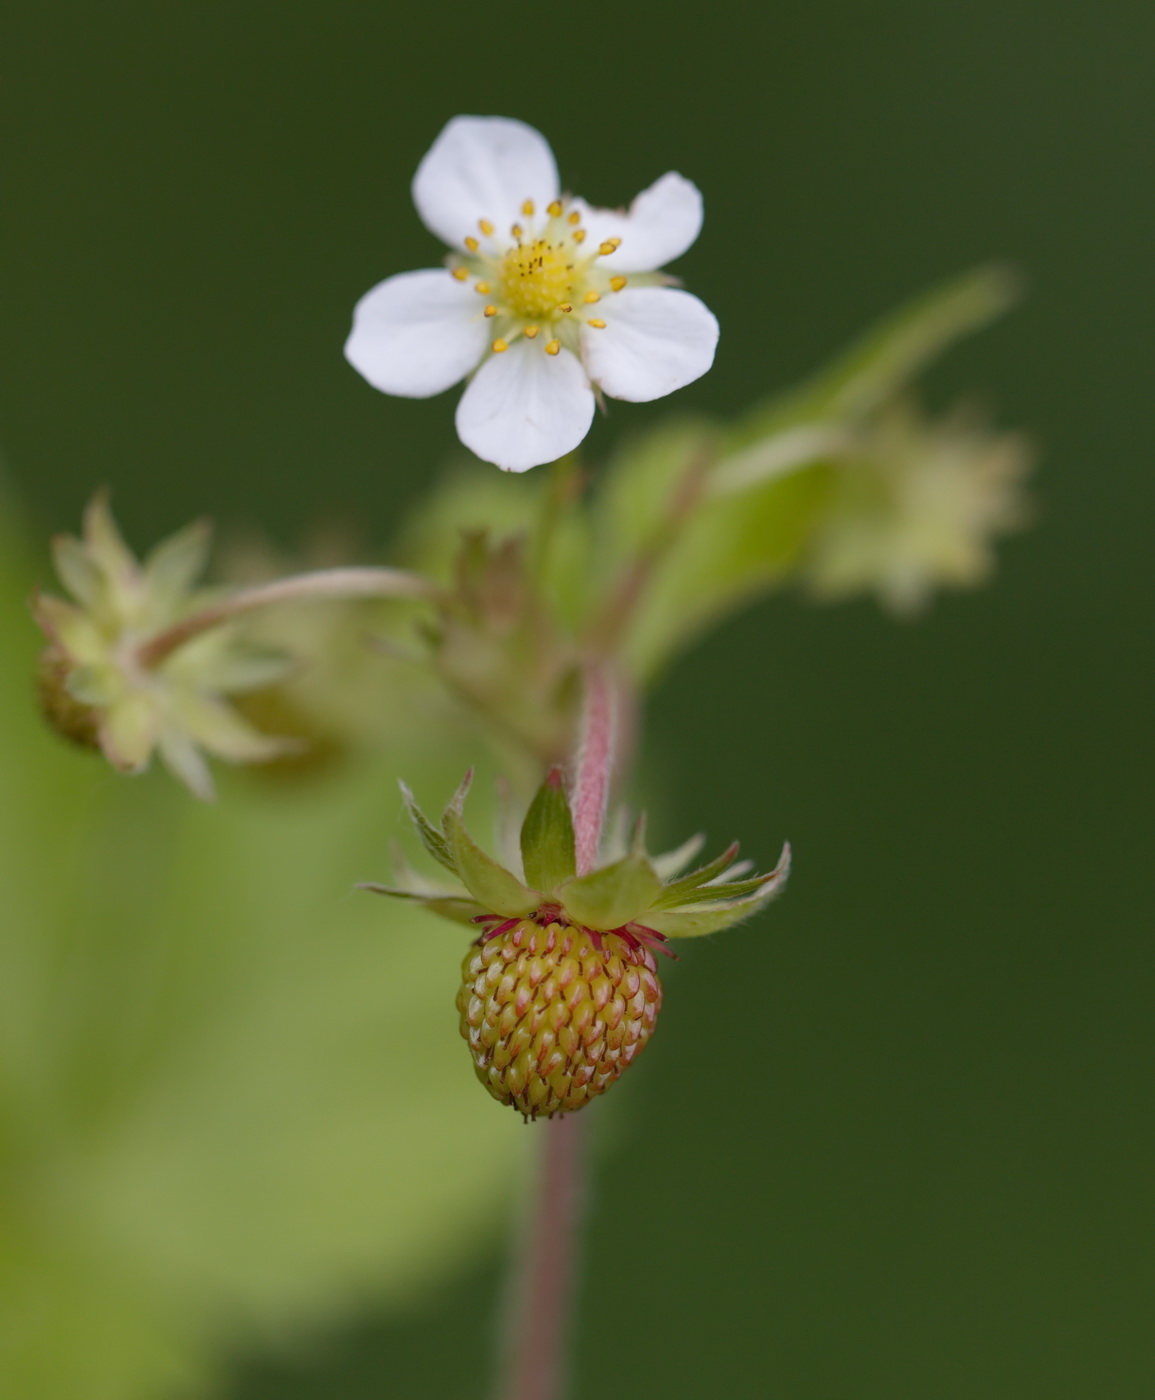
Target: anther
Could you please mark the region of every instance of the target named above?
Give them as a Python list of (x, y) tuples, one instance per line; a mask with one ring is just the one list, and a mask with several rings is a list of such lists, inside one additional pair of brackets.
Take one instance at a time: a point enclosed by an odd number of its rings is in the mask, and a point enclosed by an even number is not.
[(468, 268), (459, 266), (452, 269), (452, 276), (459, 281), (466, 281), (469, 275)]
[(604, 319), (594, 318), (590, 318), (587, 322), (590, 326), (598, 329), (605, 328), (607, 323)]
[(573, 241), (579, 244), (585, 241), (587, 235), (587, 231), (579, 228), (575, 230), (571, 236), (572, 236)]
[(528, 326), (524, 328), (524, 332), (525, 337), (532, 340), (539, 334), (539, 327), (535, 326)]
[(480, 246), (479, 241), (476, 237), (468, 236), (464, 240), (465, 246), (472, 252), (477, 252)]
[(487, 319), (496, 315), (497, 309), (493, 304), (485, 306), (484, 314)]
[(514, 223), (511, 228), (511, 234), (515, 239), (519, 240), (522, 238), (524, 231), (523, 227), (519, 224)]
[(475, 284), (475, 289), (479, 294), (488, 295), (491, 290), (490, 284), (484, 281), (480, 281)]
[(599, 247), (599, 253), (604, 256), (611, 254), (620, 246), (621, 239), (615, 237), (602, 242)]
[(495, 230), (495, 226), (487, 219), (482, 218), (478, 220), (478, 225), (482, 233), (487, 236), (491, 236)]
[(575, 210), (568, 215), (568, 220), (571, 224), (576, 225), (580, 223), (581, 219), (581, 215), (579, 211)]
[(562, 212), (562, 203), (558, 200), (553, 200), (547, 207), (547, 211), (550, 216), (555, 218), (560, 216)]
[(620, 292), (627, 284), (627, 278), (624, 276), (616, 276), (610, 279), (611, 289), (615, 292)]
[(585, 293), (584, 298), (585, 303), (590, 304), (597, 303), (600, 299), (600, 295), (597, 291), (590, 290)]
[(492, 349), (494, 353), (500, 353), (504, 352), (508, 349), (508, 345), (506, 341), (500, 338), (494, 340), (492, 343)]
[(559, 303), (557, 309), (560, 313), (567, 314), (572, 312), (573, 308), (572, 304), (567, 302), (568, 303)]
[(535, 206), (532, 199), (526, 199), (521, 207), (521, 211), (524, 216), (528, 218), (533, 216), (535, 212)]
[(544, 347), (547, 354), (555, 357), (559, 352), (561, 347), (560, 342), (556, 339), (552, 339)]

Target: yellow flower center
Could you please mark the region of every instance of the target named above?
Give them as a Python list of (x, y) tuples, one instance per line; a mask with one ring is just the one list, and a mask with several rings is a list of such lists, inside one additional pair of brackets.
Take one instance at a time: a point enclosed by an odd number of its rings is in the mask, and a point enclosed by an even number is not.
[[(601, 261), (614, 253), (622, 240), (616, 237), (585, 247), (587, 236), (577, 209), (567, 211), (562, 200), (553, 200), (539, 217), (532, 200), (527, 199), (520, 208), (526, 223), (514, 223), (509, 230), (513, 241), (502, 253), (491, 246), (483, 249), (481, 238), (472, 234), (463, 239), (468, 256), (451, 266), (452, 275), (461, 282), (473, 280), (474, 290), (485, 299), (483, 313), (496, 332), (490, 350), (503, 354), (517, 337), (535, 341), (545, 326), (550, 328), (540, 342), (545, 353), (554, 357), (564, 348), (577, 351), (581, 324), (604, 330), (608, 322), (601, 316), (589, 314), (605, 295), (619, 292), (628, 284), (625, 275), (610, 276)], [(493, 240), (497, 228), (489, 218), (478, 219), (479, 235)]]
[(567, 242), (555, 243), (541, 237), (512, 246), (501, 260), (499, 277), (501, 299), (511, 315), (530, 321), (553, 320), (559, 313), (559, 306), (573, 301), (574, 280), (573, 247)]

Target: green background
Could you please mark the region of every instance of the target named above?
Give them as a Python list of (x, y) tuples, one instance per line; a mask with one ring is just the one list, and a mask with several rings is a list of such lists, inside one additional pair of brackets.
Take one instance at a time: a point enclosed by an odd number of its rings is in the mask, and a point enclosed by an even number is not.
[[(789, 595), (753, 609), (680, 663), (654, 701), (647, 762), (670, 835), (701, 827), (768, 860), (789, 835), (798, 859), (787, 899), (751, 926), (690, 950), (670, 978), (662, 1029), (607, 1126), (587, 1248), (574, 1400), (603, 1395), (813, 1400), (1144, 1400), (1155, 1392), (1150, 878), (1151, 541), (1152, 41), (1149, 6), (1004, 0), (555, 7), (257, 3), (6, 3), (0, 23), (0, 436), (9, 470), (44, 528), (73, 528), (93, 484), (110, 482), (129, 536), (145, 542), (199, 513), (271, 526), (290, 542), (319, 514), (348, 515), (381, 540), (454, 449), (450, 397), (419, 404), (374, 395), (339, 355), (353, 300), (378, 279), (440, 256), (407, 200), (411, 172), (442, 123), (457, 111), (519, 115), (549, 135), (568, 185), (600, 204), (620, 203), (672, 166), (706, 192), (706, 231), (679, 268), (724, 326), (716, 371), (681, 396), (681, 405), (724, 414), (805, 373), (880, 312), (938, 279), (996, 254), (1025, 270), (1031, 292), (1021, 311), (935, 371), (933, 395), (980, 389), (1042, 445), (1035, 529), (1006, 545), (994, 587), (941, 602), (924, 622), (898, 626), (867, 603), (818, 610)], [(490, 1258), (406, 1315), (363, 1319), (310, 1344), (241, 1357), (229, 1400), (477, 1396), (488, 1358), (499, 1261)], [(589, 441), (594, 455), (665, 410), (614, 404)]]

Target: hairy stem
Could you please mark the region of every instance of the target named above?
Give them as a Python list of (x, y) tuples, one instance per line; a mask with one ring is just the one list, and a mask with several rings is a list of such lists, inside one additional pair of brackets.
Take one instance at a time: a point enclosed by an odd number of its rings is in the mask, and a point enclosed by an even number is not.
[(215, 627), (236, 617), (273, 605), (304, 601), (364, 598), (435, 599), (440, 595), (435, 585), (418, 575), (390, 568), (353, 567), (330, 569), (289, 577), (241, 591), (183, 619), (150, 639), (140, 647), (136, 659), (146, 668), (156, 667), (181, 646)]
[(581, 1114), (564, 1114), (547, 1121), (537, 1130), (541, 1135), (537, 1188), (516, 1278), (514, 1338), (502, 1400), (560, 1400), (568, 1377), (568, 1324), (576, 1274), (576, 1241), (584, 1204), (584, 1120)]
[(612, 683), (604, 666), (591, 664), (586, 671), (586, 700), (574, 788), (573, 807), (577, 871), (579, 875), (590, 872), (596, 862), (613, 773), (616, 744), (616, 716)]
[[(540, 1157), (536, 1197), (517, 1268), (517, 1286), (514, 1302), (512, 1342), (501, 1400), (561, 1400), (567, 1378), (568, 1326), (576, 1278), (577, 1239), (584, 1201), (584, 1117), (578, 1113), (555, 1116), (540, 1127)], [(601, 665), (587, 667), (585, 709), (572, 798), (578, 873), (588, 873), (596, 861), (616, 756), (615, 693), (611, 677)]]

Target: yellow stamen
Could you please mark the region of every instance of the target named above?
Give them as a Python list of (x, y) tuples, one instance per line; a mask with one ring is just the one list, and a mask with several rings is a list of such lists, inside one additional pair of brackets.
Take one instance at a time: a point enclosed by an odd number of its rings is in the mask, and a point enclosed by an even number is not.
[(573, 241), (579, 244), (585, 241), (587, 235), (587, 231), (579, 228), (574, 231), (572, 235)]
[(571, 303), (560, 303), (557, 308), (560, 313), (567, 314), (573, 311), (573, 307)]
[(528, 218), (533, 216), (535, 212), (535, 206), (532, 199), (526, 199), (521, 207), (521, 211), (524, 216)]
[(587, 323), (592, 327), (600, 329), (605, 328), (607, 323), (602, 319), (590, 318)]
[(604, 256), (607, 256), (615, 251), (620, 245), (621, 239), (615, 237), (602, 242), (599, 247), (599, 253)]
[(544, 348), (547, 354), (555, 357), (559, 352), (561, 347), (560, 342), (556, 338), (548, 342)]
[(616, 276), (610, 279), (611, 289), (615, 292), (620, 292), (627, 284), (627, 278), (624, 276)]
[(535, 326), (526, 326), (524, 329), (524, 333), (525, 337), (532, 340), (539, 334), (539, 327)]
[(508, 349), (508, 345), (506, 341), (500, 338), (494, 340), (492, 344), (492, 349), (494, 353), (503, 353)]
[(482, 233), (487, 236), (491, 236), (495, 230), (495, 226), (487, 219), (482, 218), (478, 220), (478, 225)]
[(467, 236), (464, 240), (465, 246), (472, 252), (478, 252), (480, 245), (478, 239), (472, 236)]
[(524, 231), (523, 227), (519, 224), (514, 223), (511, 228), (511, 234), (515, 239), (520, 240), (523, 235)]
[(592, 304), (598, 302), (600, 299), (600, 294), (597, 292), (592, 290), (586, 292), (584, 296), (584, 301), (588, 304)]
[(491, 290), (490, 283), (483, 281), (479, 281), (475, 286), (475, 290), (480, 294), (484, 295), (488, 295)]
[(496, 315), (497, 309), (493, 304), (485, 306), (484, 314), (487, 319)]
[(459, 281), (466, 281), (469, 275), (468, 268), (459, 266), (452, 269), (452, 276)]
[(562, 205), (560, 201), (554, 199), (547, 207), (547, 211), (550, 216), (555, 218), (560, 216), (562, 212)]
[(568, 221), (572, 224), (576, 225), (580, 223), (581, 219), (581, 215), (579, 211), (575, 210), (568, 215)]

